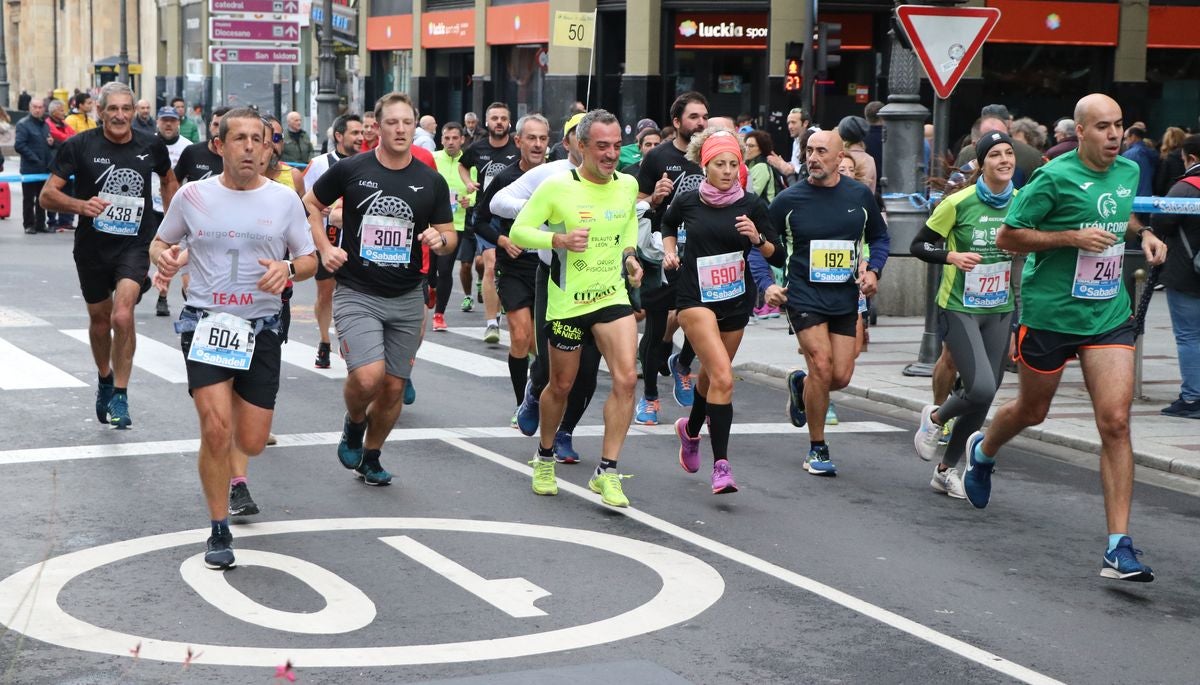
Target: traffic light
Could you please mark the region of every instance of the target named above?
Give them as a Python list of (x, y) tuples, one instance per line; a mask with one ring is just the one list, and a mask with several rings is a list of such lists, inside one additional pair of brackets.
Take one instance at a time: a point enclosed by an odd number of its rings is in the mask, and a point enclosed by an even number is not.
[(816, 66), (818, 74), (823, 78), (827, 77), (829, 69), (838, 66), (841, 62), (841, 57), (838, 53), (841, 47), (841, 24), (833, 22), (820, 22), (818, 26), (817, 45), (817, 59)]
[(802, 67), (804, 55), (804, 44), (800, 42), (787, 42), (785, 46), (785, 72), (784, 91), (800, 91), (803, 85)]

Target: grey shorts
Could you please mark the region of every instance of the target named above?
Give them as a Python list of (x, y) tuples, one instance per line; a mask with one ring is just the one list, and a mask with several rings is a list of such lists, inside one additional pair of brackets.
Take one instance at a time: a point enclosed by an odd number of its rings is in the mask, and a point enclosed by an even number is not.
[(385, 359), (387, 375), (406, 379), (410, 378), (416, 354), (421, 342), (426, 312), (426, 306), (421, 287), (394, 298), (387, 298), (356, 291), (338, 283), (333, 294), (333, 315), (341, 355), (346, 362), (349, 371)]

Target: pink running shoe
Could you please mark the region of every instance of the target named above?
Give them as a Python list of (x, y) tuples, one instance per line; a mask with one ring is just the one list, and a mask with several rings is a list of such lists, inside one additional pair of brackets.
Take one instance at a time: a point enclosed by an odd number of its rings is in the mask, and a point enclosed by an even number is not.
[(699, 452), (700, 442), (700, 437), (690, 437), (687, 433), (688, 417), (683, 417), (676, 420), (674, 427), (680, 441), (679, 462), (682, 468), (689, 473), (695, 473), (699, 470), (700, 458)]
[(711, 481), (713, 494), (724, 494), (736, 492), (738, 489), (733, 477), (730, 467), (727, 460), (723, 459), (714, 462)]

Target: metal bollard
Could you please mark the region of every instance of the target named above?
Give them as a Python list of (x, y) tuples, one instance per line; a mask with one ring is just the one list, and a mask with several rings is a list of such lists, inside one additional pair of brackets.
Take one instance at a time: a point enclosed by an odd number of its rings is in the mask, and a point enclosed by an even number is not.
[[(1144, 334), (1137, 337), (1135, 343), (1135, 373), (1133, 394), (1134, 400), (1144, 400), (1148, 399), (1143, 393), (1143, 340)], [(1146, 269), (1137, 269), (1134, 273), (1135, 288), (1134, 301), (1140, 303), (1146, 286), (1147, 274)]]

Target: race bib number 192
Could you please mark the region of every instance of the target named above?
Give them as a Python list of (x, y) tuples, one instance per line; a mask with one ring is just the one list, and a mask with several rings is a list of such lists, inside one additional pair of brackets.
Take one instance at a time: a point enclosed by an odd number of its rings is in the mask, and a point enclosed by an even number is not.
[(855, 242), (846, 240), (815, 240), (810, 242), (810, 249), (809, 254), (810, 260), (809, 281), (815, 283), (845, 283), (852, 279), (855, 266)]

